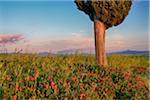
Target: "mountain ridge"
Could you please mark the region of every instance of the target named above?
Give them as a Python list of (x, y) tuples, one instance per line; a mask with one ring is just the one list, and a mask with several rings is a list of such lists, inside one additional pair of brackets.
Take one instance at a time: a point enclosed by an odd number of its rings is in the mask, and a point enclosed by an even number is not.
[[(54, 55), (58, 55), (56, 54), (60, 55), (58, 54), (62, 55), (66, 55), (77, 54), (95, 54), (95, 50), (93, 49), (69, 49), (65, 50), (62, 50), (55, 53), (43, 52), (37, 53), (40, 55), (44, 55), (42, 56), (51, 54)], [(115, 54), (130, 55), (149, 55), (149, 51), (147, 50), (131, 50), (127, 49), (129, 50), (123, 50), (112, 52), (106, 54), (110, 55)]]

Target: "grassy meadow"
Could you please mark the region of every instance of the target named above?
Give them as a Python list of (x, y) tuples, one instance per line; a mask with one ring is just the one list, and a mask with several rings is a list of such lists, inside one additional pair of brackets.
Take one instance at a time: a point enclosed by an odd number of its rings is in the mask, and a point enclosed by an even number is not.
[(150, 74), (149, 65), (149, 56), (136, 56), (118, 55), (114, 55), (108, 56), (108, 60), (109, 66), (105, 68), (101, 67), (96, 64), (94, 55), (74, 55), (66, 56), (60, 55), (54, 56), (48, 55), (50, 56), (25, 55), (21, 54), (14, 54), (12, 55), (0, 55), (0, 99), (9, 99), (20, 100), (29, 99), (34, 100), (38, 99), (57, 100), (63, 100), (61, 99), (68, 100), (100, 100), (102, 99), (107, 100), (117, 99), (125, 100), (129, 99), (148, 100), (149, 98), (149, 72)]

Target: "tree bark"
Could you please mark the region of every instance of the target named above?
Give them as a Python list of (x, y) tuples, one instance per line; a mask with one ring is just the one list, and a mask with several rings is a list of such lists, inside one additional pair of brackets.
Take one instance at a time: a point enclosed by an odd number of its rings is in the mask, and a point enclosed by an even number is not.
[(106, 48), (105, 50), (105, 32), (106, 28), (104, 24), (100, 21), (99, 20), (95, 20), (94, 22), (94, 26), (95, 38), (95, 46), (96, 58), (98, 65), (106, 67), (107, 65)]

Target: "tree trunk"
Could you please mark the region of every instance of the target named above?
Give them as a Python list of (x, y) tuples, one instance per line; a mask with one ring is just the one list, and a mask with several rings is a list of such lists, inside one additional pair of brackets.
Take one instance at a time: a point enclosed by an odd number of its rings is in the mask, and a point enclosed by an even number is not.
[(95, 39), (95, 46), (96, 58), (98, 65), (106, 67), (107, 65), (106, 51), (105, 46), (105, 31), (106, 29), (104, 24), (98, 20), (96, 20), (94, 21), (94, 25)]

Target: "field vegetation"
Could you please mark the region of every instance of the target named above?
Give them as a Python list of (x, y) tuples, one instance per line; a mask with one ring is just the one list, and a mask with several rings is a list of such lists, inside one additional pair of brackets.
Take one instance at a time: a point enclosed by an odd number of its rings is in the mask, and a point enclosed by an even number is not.
[(105, 100), (112, 99), (124, 99), (122, 100), (130, 99), (149, 100), (149, 72), (150, 74), (149, 65), (149, 56), (136, 56), (116, 55), (112, 55), (108, 57), (108, 62), (109, 66), (106, 67), (98, 66), (95, 61), (95, 57), (92, 55), (74, 55), (66, 56), (62, 55), (52, 56), (51, 55), (47, 56), (28, 55), (18, 54), (14, 54), (12, 55), (0, 55), (0, 99), (12, 99), (17, 100), (28, 99), (46, 99), (51, 100), (55, 99), (59, 100), (64, 99), (68, 100), (72, 99), (76, 100), (80, 99), (81, 100), (92, 100), (107, 99)]

